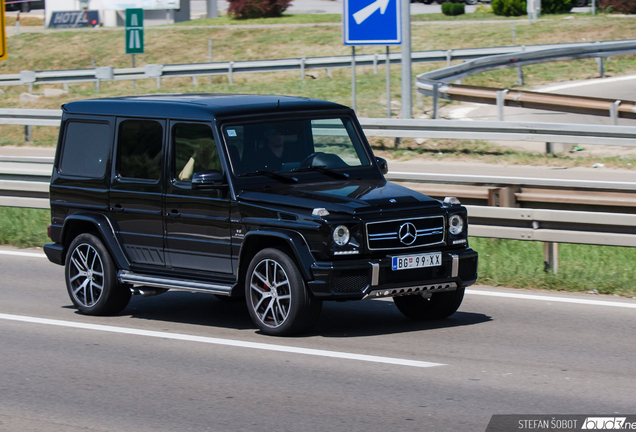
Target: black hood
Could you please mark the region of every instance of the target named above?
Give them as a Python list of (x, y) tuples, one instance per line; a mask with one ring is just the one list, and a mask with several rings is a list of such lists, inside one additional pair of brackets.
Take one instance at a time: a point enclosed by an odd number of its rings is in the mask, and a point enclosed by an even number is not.
[(325, 208), (329, 211), (353, 214), (360, 214), (372, 212), (386, 212), (413, 209), (425, 207), (440, 207), (440, 202), (423, 194), (384, 180), (359, 181), (353, 182), (326, 182), (291, 185), (287, 184), (274, 185), (262, 188), (246, 190), (240, 194), (239, 201), (265, 203), (310, 209), (317, 208)]

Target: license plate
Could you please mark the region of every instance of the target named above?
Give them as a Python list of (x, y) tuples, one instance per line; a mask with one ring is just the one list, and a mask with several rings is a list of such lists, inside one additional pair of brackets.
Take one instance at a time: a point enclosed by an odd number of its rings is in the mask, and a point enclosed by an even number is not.
[(434, 253), (416, 254), (412, 255), (394, 256), (392, 257), (392, 271), (417, 268), (441, 266), (442, 261), (441, 252), (432, 252)]

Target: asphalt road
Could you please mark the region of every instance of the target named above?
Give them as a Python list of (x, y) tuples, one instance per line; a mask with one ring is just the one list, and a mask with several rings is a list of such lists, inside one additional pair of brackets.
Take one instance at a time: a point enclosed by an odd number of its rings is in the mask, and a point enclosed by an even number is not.
[[(16, 250), (0, 248), (0, 431), (286, 431), (484, 431), (491, 414), (633, 414), (636, 383), (636, 348), (633, 335), (636, 328), (636, 300), (582, 294), (548, 293), (481, 287), (470, 291), (459, 311), (448, 320), (421, 324), (406, 320), (389, 301), (327, 303), (315, 329), (303, 338), (274, 338), (258, 334), (241, 304), (222, 302), (209, 295), (173, 292), (151, 298), (134, 298), (120, 317), (88, 317), (77, 314), (66, 295), (62, 268), (49, 263), (45, 258), (8, 255)], [(509, 298), (519, 292), (531, 295), (529, 299)], [(294, 347), (317, 350), (304, 353), (292, 352)], [(573, 304), (581, 299), (599, 304)], [(15, 321), (18, 316), (31, 322)], [(91, 329), (87, 324), (103, 326)]]

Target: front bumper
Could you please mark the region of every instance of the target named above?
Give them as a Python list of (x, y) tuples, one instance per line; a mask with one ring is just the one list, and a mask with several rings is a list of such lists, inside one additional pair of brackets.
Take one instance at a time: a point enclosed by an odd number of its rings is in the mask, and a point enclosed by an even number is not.
[(478, 254), (470, 248), (442, 252), (442, 266), (406, 270), (392, 271), (391, 266), (391, 258), (387, 257), (379, 259), (325, 262), (316, 262), (311, 269), (314, 279), (308, 282), (308, 287), (316, 297), (326, 300), (350, 300), (368, 298), (387, 297), (444, 291), (448, 291), (471, 285), (476, 281), (477, 273)]

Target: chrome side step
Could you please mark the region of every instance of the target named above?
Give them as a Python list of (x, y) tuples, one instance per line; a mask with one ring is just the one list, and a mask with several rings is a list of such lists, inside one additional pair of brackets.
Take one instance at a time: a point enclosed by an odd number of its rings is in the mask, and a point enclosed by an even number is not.
[(441, 283), (428, 285), (387, 289), (374, 290), (367, 293), (363, 299), (367, 299), (411, 295), (415, 295), (417, 294), (427, 296), (435, 292), (452, 291), (457, 289), (457, 284), (454, 282), (448, 282), (446, 283)]
[(133, 284), (160, 288), (208, 293), (222, 295), (229, 295), (234, 284), (225, 284), (211, 283), (162, 277), (143, 275), (124, 270), (118, 271), (118, 280), (122, 283)]

